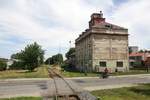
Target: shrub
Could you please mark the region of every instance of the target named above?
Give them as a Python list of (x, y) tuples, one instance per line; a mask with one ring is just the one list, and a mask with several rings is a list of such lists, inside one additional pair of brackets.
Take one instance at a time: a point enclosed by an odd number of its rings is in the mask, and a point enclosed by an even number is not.
[(40, 65), (43, 64), (44, 56), (44, 50), (40, 47), (42, 46), (38, 45), (35, 41), (33, 44), (30, 44), (25, 47), (23, 51), (22, 49), (21, 51), (17, 53), (12, 55), (11, 58), (19, 60), (20, 62), (13, 63), (15, 64), (11, 67), (14, 68), (12, 67), (20, 68), (24, 67), (24, 68), (29, 70), (32, 71)]
[(6, 70), (7, 65), (6, 62), (2, 61), (0, 61), (0, 71)]
[(21, 69), (25, 69), (25, 66), (23, 62), (17, 62), (15, 61), (10, 67), (10, 69), (15, 69), (20, 70)]

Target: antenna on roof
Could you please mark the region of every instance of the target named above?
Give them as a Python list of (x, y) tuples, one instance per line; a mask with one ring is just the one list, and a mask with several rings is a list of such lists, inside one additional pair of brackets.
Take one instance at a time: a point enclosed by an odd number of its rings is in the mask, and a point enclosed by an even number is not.
[(103, 18), (103, 12), (101, 10), (100, 13), (101, 18)]

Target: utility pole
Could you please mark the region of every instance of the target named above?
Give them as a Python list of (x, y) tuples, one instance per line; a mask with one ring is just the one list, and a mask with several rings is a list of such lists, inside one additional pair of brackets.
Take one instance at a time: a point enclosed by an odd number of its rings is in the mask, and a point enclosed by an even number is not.
[(71, 40), (69, 41), (70, 47), (71, 49)]
[(59, 42), (59, 52), (57, 53), (61, 53), (61, 44)]
[(59, 66), (61, 66), (60, 58), (61, 50), (61, 44), (59, 42), (59, 50), (58, 55), (59, 53), (58, 58), (59, 61), (58, 62)]

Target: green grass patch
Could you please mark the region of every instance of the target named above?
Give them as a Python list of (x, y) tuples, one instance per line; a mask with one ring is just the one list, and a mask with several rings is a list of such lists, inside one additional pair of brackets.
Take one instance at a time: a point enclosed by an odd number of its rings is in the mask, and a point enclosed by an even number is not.
[(102, 100), (150, 100), (150, 84), (145, 84), (141, 85), (133, 87), (124, 88), (112, 89), (103, 90), (93, 91), (91, 93), (96, 96), (101, 98), (99, 99)]
[(79, 72), (73, 72), (66, 71), (62, 72), (62, 75), (65, 77), (96, 77), (100, 74), (96, 73), (87, 73), (85, 76), (85, 73)]
[(41, 66), (36, 69), (34, 70), (36, 71), (31, 72), (27, 70), (12, 70), (0, 71), (0, 79), (13, 78), (48, 78), (48, 73), (47, 68), (49, 68), (45, 65), (43, 65)]
[[(43, 65), (41, 66), (36, 69), (34, 70), (36, 71), (31, 72), (27, 70), (12, 70), (0, 71), (0, 79), (15, 78), (48, 78), (48, 70), (47, 72), (48, 65)], [(66, 71), (62, 71), (62, 75), (65, 77), (96, 77), (100, 75), (100, 73), (92, 72), (94, 73), (90, 72), (92, 73), (88, 72), (85, 76), (85, 73), (81, 72)], [(123, 75), (127, 75), (142, 74), (150, 74), (150, 70), (149, 72), (146, 72), (146, 70), (131, 70), (128, 72), (118, 72), (110, 74), (112, 76)]]
[(148, 73), (146, 70), (130, 70), (127, 72), (117, 72), (110, 74), (114, 76), (119, 75), (130, 75), (143, 74), (150, 74), (150, 70)]
[(1, 100), (42, 100), (42, 98), (40, 97), (17, 97), (15, 98), (8, 98), (0, 99)]
[[(65, 77), (95, 77), (100, 76), (100, 73), (96, 72), (92, 72), (90, 73), (88, 72), (86, 76), (85, 73), (81, 72), (65, 71), (62, 71), (62, 75)], [(146, 70), (131, 70), (128, 72), (116, 72), (109, 74), (112, 76), (125, 75), (130, 75), (143, 74), (150, 74), (150, 70), (148, 73)]]

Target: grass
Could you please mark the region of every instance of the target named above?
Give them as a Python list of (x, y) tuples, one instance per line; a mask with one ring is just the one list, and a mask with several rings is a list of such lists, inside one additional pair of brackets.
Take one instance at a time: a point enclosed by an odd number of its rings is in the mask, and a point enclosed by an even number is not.
[(42, 100), (42, 98), (40, 97), (17, 97), (15, 98), (8, 98), (0, 99), (1, 100)]
[[(102, 90), (92, 91), (91, 93), (97, 97), (100, 97), (100, 100), (150, 100), (150, 84), (143, 84), (138, 86), (132, 87), (120, 88), (116, 89), (112, 89)], [(17, 98), (1, 99), (0, 100), (42, 100), (42, 98), (40, 97), (17, 97)]]
[(99, 99), (102, 100), (150, 100), (150, 84), (143, 84), (138, 86), (125, 88), (112, 89), (104, 90), (92, 91), (91, 93), (96, 96), (101, 98)]
[[(99, 76), (100, 73), (87, 73), (87, 75), (85, 75), (85, 73), (78, 72), (64, 71), (66, 72), (62, 72), (62, 75), (65, 77), (95, 77)], [(110, 74), (112, 76), (125, 75), (130, 75), (143, 74), (150, 74), (150, 72), (141, 71), (137, 70), (139, 71), (136, 70), (135, 71), (123, 72), (118, 72)]]
[(143, 74), (150, 74), (150, 70), (148, 73), (146, 70), (133, 70), (135, 69), (131, 70), (128, 72), (120, 72), (112, 73), (111, 75), (115, 76), (118, 75), (130, 75)]
[(36, 69), (34, 70), (36, 71), (30, 72), (27, 70), (12, 70), (0, 71), (0, 79), (15, 78), (47, 78), (48, 76), (47, 66), (45, 65), (43, 65), (41, 66)]
[[(88, 74), (86, 76), (85, 73), (77, 72), (69, 71), (66, 71), (62, 72), (62, 75), (65, 77), (96, 77), (100, 75), (100, 73), (96, 72), (91, 73), (93, 72), (90, 73), (86, 73)], [(117, 72), (109, 74), (112, 76), (125, 75), (130, 75), (143, 74), (150, 74), (150, 70), (149, 72), (146, 72), (146, 70), (131, 70), (128, 72)]]
[(86, 73), (77, 72), (73, 72), (65, 71), (61, 73), (63, 74), (62, 75), (65, 77), (95, 77), (99, 75), (98, 73), (87, 73), (87, 75), (84, 74)]
[[(41, 65), (43, 66), (37, 68), (37, 70), (36, 68), (34, 72), (30, 72), (26, 70), (12, 70), (0, 71), (0, 79), (15, 78), (48, 78), (48, 70), (47, 72), (48, 65)], [(87, 75), (85, 75), (85, 73), (78, 72), (68, 71), (62, 71), (62, 75), (65, 77), (95, 77), (99, 76), (99, 73), (93, 72), (94, 73), (90, 72), (92, 73), (87, 73)], [(131, 70), (128, 72), (122, 72), (112, 73), (111, 76), (123, 75), (127, 75), (140, 74), (150, 74), (150, 70), (149, 72), (146, 72), (146, 70)]]

